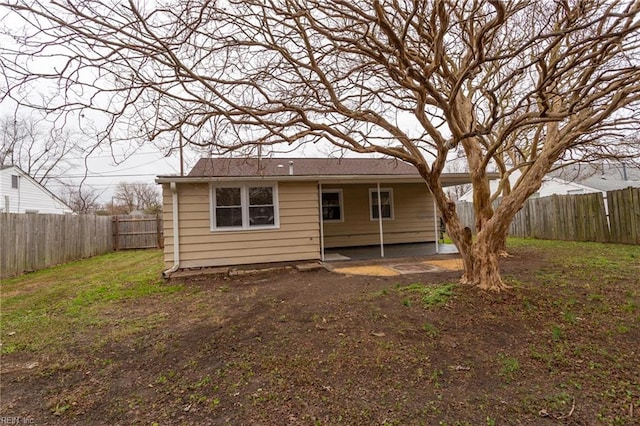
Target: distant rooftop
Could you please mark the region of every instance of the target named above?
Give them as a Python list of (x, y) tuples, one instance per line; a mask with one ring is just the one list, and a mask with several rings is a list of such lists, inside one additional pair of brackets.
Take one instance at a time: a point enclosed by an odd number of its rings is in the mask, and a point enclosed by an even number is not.
[(640, 187), (640, 168), (633, 164), (611, 163), (579, 163), (567, 166), (550, 173), (550, 176), (570, 182), (578, 183), (601, 191), (609, 191), (627, 188), (628, 186), (636, 187)]

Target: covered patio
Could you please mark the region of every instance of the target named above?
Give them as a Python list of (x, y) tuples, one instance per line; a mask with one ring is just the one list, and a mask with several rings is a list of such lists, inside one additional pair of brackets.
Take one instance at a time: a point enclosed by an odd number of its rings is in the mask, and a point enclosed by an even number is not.
[(392, 244), (384, 245), (384, 256), (382, 256), (380, 245), (361, 246), (357, 247), (327, 248), (325, 251), (324, 262), (330, 262), (354, 260), (391, 259), (432, 256), (439, 254), (456, 254), (459, 252), (454, 244), (444, 244), (437, 242), (427, 242), (423, 243), (414, 243)]

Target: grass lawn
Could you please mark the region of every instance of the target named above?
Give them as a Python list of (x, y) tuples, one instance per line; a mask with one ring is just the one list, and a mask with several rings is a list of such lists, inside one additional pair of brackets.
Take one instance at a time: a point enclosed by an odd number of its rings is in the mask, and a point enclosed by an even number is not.
[[(73, 337), (92, 329), (97, 332), (117, 328), (119, 334), (135, 333), (162, 320), (156, 315), (142, 315), (137, 319), (112, 313), (120, 303), (142, 299), (145, 303), (150, 296), (178, 292), (182, 287), (165, 285), (158, 272), (162, 270), (161, 253), (157, 251), (131, 251), (113, 253), (67, 264), (3, 281), (2, 286), (2, 338), (0, 350), (3, 355), (14, 352), (63, 351)], [(14, 333), (7, 339), (7, 333)]]
[(231, 277), (211, 276), (164, 282), (160, 277), (163, 255), (157, 251), (127, 251), (100, 256), (2, 281), (0, 289), (1, 417), (22, 417), (37, 424), (297, 424), (305, 425), (364, 424), (488, 425), (497, 424), (584, 424), (623, 425), (640, 423), (640, 247), (632, 246), (511, 239), (502, 274), (513, 289), (501, 294), (490, 294), (457, 284), (457, 273), (444, 272), (385, 277), (345, 276), (323, 270), (303, 273), (292, 270)]

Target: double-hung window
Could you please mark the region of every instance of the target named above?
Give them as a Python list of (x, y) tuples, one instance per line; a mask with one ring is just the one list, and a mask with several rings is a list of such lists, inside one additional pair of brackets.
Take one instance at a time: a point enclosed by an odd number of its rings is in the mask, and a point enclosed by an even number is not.
[(259, 187), (247, 187), (248, 197), (248, 222), (250, 227), (261, 226), (275, 226), (276, 222), (274, 196), (274, 187), (270, 186), (261, 186)]
[(344, 220), (343, 211), (342, 190), (337, 189), (322, 190), (322, 219), (326, 222), (339, 222)]
[(242, 187), (217, 187), (213, 189), (214, 197), (213, 196), (214, 209), (214, 219), (213, 228), (240, 228), (243, 226), (242, 201)]
[(214, 185), (211, 190), (212, 214), (212, 230), (237, 230), (261, 228), (275, 228), (279, 226), (277, 202), (277, 185), (243, 184), (241, 185)]
[(379, 220), (379, 212), (381, 212), (382, 219), (393, 219), (393, 190), (389, 188), (380, 189), (380, 196), (378, 199), (378, 192), (377, 188), (369, 188), (370, 210), (370, 220)]

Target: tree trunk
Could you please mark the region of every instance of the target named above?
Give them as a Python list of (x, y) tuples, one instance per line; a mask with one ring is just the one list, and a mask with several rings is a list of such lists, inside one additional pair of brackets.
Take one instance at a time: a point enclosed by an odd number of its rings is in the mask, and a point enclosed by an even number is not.
[[(469, 246), (456, 244), (460, 253), (464, 268), (464, 272), (460, 282), (464, 284), (469, 284), (477, 287), (483, 290), (500, 291), (511, 288), (505, 284), (501, 276), (499, 266), (499, 261), (502, 254), (501, 243), (502, 238), (499, 235), (495, 234), (473, 241)], [(469, 228), (464, 228), (470, 232)], [(455, 242), (455, 237), (451, 237)]]
[(476, 215), (480, 216), (482, 220), (476, 221), (476, 226), (481, 226), (475, 241), (473, 239), (472, 230), (461, 223), (456, 211), (455, 204), (447, 198), (437, 177), (425, 172), (419, 168), (423, 177), (430, 188), (443, 218), (448, 234), (454, 242), (461, 256), (464, 267), (464, 272), (461, 278), (461, 283), (474, 285), (483, 290), (501, 291), (509, 288), (502, 279), (499, 268), (499, 259), (505, 247), (508, 224), (512, 215), (502, 219), (507, 221), (506, 227), (498, 217), (494, 217), (493, 210), (488, 200), (489, 196), (488, 188), (484, 188), (485, 199), (480, 212), (476, 211)]
[[(476, 225), (481, 222), (483, 227), (479, 229), (476, 238), (468, 247), (464, 245), (458, 246), (465, 267), (465, 271), (462, 281), (484, 290), (495, 291), (500, 291), (510, 288), (502, 279), (499, 269), (499, 259), (506, 256), (506, 240), (512, 219), (522, 206), (528, 197), (539, 189), (545, 169), (540, 167), (531, 171), (532, 175), (527, 177), (520, 186), (518, 193), (511, 193), (505, 196), (493, 215), (482, 222), (476, 221)], [(480, 213), (476, 208), (476, 214)]]
[(507, 226), (501, 226), (501, 221), (494, 220), (484, 221), (484, 227), (473, 241), (472, 230), (461, 223), (455, 210), (455, 204), (442, 197), (436, 196), (436, 200), (446, 225), (448, 234), (454, 242), (461, 256), (464, 268), (464, 273), (459, 282), (476, 286), (481, 289), (492, 291), (500, 291), (510, 288), (504, 282), (500, 274), (499, 261), (504, 252), (506, 242)]

